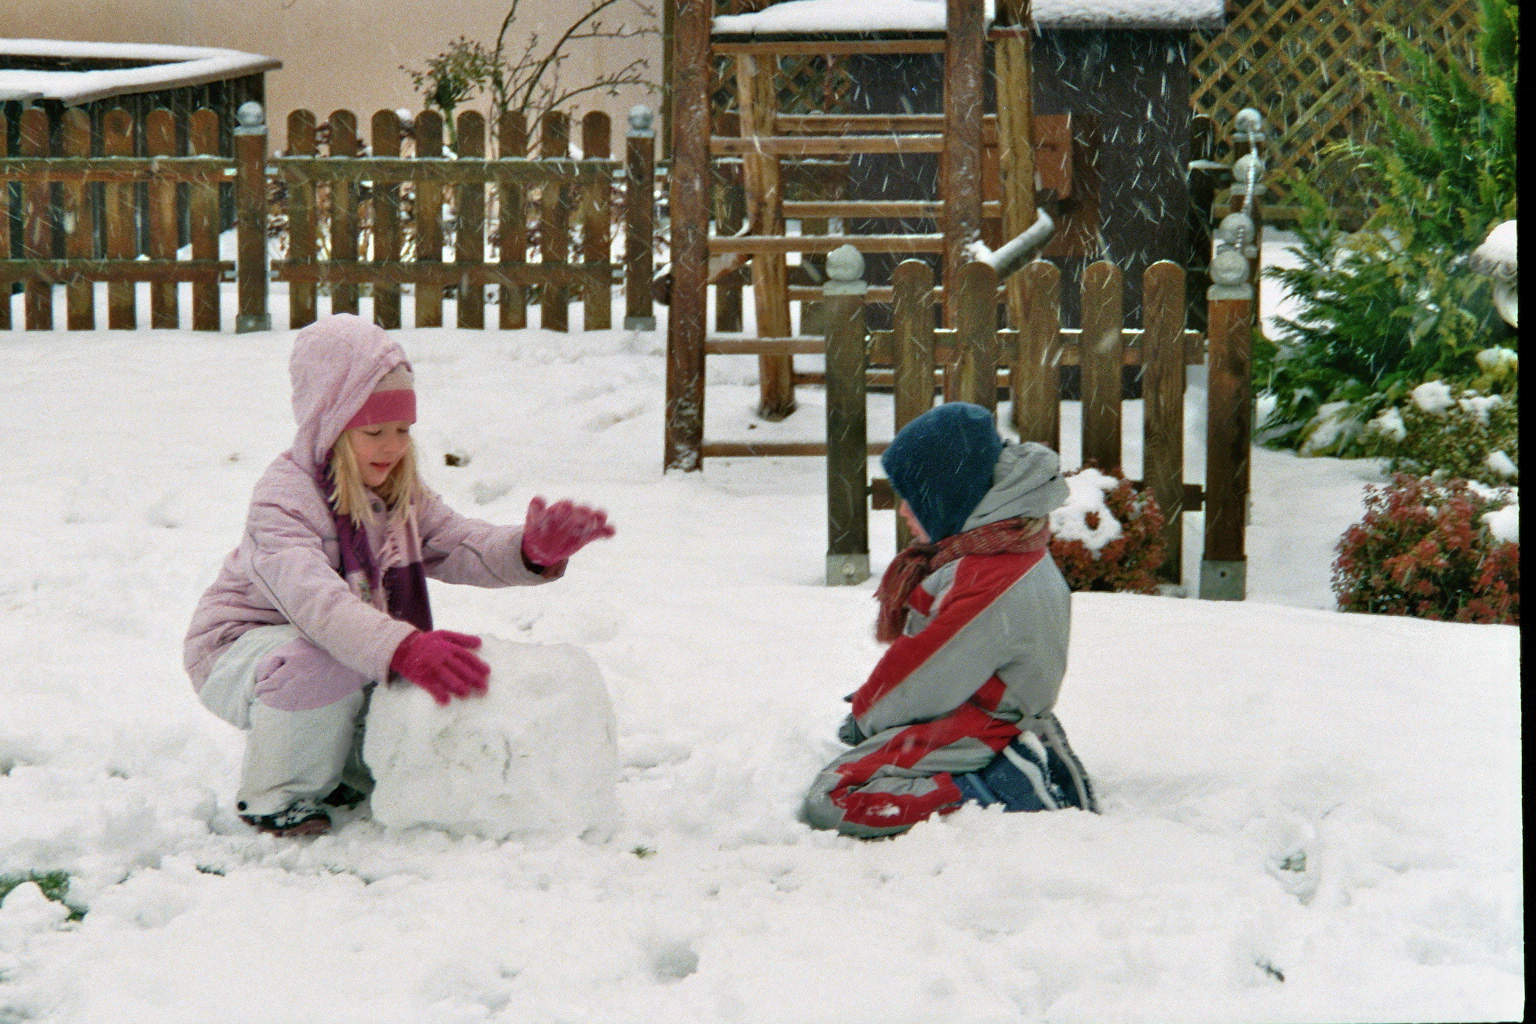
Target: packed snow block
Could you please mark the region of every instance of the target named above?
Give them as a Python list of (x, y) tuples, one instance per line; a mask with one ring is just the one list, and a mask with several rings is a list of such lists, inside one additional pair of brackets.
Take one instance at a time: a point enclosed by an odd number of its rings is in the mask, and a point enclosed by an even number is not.
[(530, 644), (487, 638), (478, 653), (492, 669), (486, 694), (439, 706), (427, 692), (406, 682), (375, 687), (368, 713), (363, 756), (377, 783), (371, 798), (372, 818), (389, 827), (427, 826), (496, 840), (608, 833), (615, 823), (617, 762), (614, 712), (597, 666), (585, 652), (573, 646)]

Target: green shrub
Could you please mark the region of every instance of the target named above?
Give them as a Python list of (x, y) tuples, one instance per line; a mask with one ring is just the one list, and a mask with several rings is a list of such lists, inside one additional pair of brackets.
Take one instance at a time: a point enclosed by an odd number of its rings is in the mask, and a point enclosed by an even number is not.
[(1493, 309), (1490, 280), (1471, 271), (1466, 259), (1497, 223), (1516, 216), (1515, 94), (1518, 66), (1517, 10), (1509, 0), (1484, 0), (1478, 58), (1463, 65), (1440, 66), (1431, 53), (1396, 33), (1387, 36), (1403, 66), (1401, 74), (1371, 73), (1371, 93), (1382, 119), (1383, 139), (1373, 144), (1340, 144), (1329, 151), (1352, 168), (1364, 187), (1363, 201), (1370, 214), (1361, 230), (1352, 233), (1306, 181), (1295, 184), (1306, 211), (1298, 227), (1297, 266), (1270, 269), (1300, 305), (1295, 318), (1282, 318), (1276, 340), (1260, 339), (1255, 348), (1256, 390), (1267, 394), (1270, 408), (1259, 433), (1265, 442), (1314, 454), (1358, 455), (1365, 424), (1427, 380), (1438, 379), (1461, 386), (1479, 375), (1475, 354), (1494, 345), (1516, 348), (1516, 340)]
[(1367, 424), (1358, 444), (1362, 455), (1386, 458), (1387, 471), (1437, 479), (1463, 478), (1494, 487), (1518, 484), (1519, 473), (1518, 389), (1512, 384), (1502, 389), (1456, 388), (1442, 381), (1429, 381), (1414, 389), (1406, 402), (1385, 409)]
[[(1051, 553), (1072, 591), (1119, 591), (1151, 594), (1157, 592), (1159, 581), (1155, 573), (1167, 557), (1161, 532), (1166, 521), (1152, 492), (1134, 487), (1118, 470), (1106, 476), (1091, 465), (1066, 475), (1075, 496), (1051, 515), (1052, 530)], [(1102, 504), (1096, 500), (1078, 497), (1096, 491), (1102, 493)], [(1071, 485), (1073, 477), (1079, 477), (1077, 485)]]
[(1462, 479), (1440, 483), (1399, 473), (1389, 486), (1367, 486), (1365, 518), (1348, 530), (1338, 544), (1332, 584), (1342, 610), (1465, 622), (1519, 624), (1519, 540), (1502, 540), (1490, 527), (1486, 517), (1509, 506), (1510, 494), (1475, 488)]

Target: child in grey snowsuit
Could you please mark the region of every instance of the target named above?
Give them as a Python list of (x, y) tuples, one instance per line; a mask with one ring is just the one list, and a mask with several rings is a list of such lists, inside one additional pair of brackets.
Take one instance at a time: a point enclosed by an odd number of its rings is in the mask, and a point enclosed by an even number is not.
[(838, 734), (852, 748), (821, 770), (805, 799), (802, 816), (810, 825), (862, 838), (897, 835), (935, 813), (948, 813), (968, 801), (1018, 811), (1073, 807), (1096, 810), (1087, 776), (1052, 711), (1066, 667), (1071, 594), (1049, 552), (1049, 515), (1068, 495), (1056, 454), (1038, 443), (1006, 444), (997, 433), (990, 410), (967, 403), (946, 403), (911, 421), (881, 458), (915, 539), (890, 565), (875, 595), (881, 604), (876, 636), (889, 647), (864, 684), (849, 698), (853, 707)]

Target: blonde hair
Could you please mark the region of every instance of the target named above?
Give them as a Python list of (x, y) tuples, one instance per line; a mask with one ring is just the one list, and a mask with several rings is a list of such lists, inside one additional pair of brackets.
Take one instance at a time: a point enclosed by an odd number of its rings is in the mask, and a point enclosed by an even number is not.
[[(330, 460), (333, 490), (328, 497), (337, 514), (349, 516), (358, 527), (372, 522), (374, 518), (368, 490), (363, 481), (349, 437), (351, 431), (344, 431), (333, 447)], [(410, 439), (400, 461), (374, 493), (383, 500), (390, 514), (408, 512), (420, 489), (414, 439)]]

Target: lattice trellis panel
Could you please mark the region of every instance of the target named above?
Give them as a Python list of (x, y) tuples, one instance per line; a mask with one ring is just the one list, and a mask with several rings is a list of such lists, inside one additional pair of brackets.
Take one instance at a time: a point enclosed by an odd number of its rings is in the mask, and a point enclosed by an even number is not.
[(1324, 154), (1328, 146), (1341, 140), (1371, 141), (1380, 130), (1366, 82), (1369, 72), (1398, 70), (1399, 61), (1386, 37), (1388, 28), (1398, 30), (1416, 44), (1466, 63), (1477, 27), (1477, 0), (1228, 0), (1227, 25), (1220, 33), (1196, 38), (1191, 57), (1192, 103), (1197, 112), (1211, 115), (1219, 125), (1230, 126), (1237, 111), (1250, 105), (1263, 112), (1269, 131), (1269, 203), (1273, 214), (1283, 216), (1293, 202), (1287, 181), (1314, 172), (1337, 209), (1348, 210), (1360, 194), (1359, 182), (1350, 181)]

